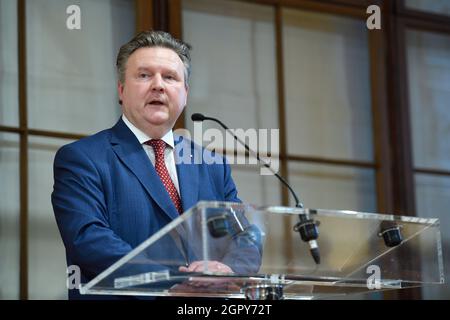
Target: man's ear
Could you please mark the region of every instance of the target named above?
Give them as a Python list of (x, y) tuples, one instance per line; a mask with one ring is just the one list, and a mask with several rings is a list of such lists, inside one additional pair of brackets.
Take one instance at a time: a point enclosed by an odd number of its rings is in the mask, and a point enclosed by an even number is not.
[(124, 85), (122, 84), (120, 80), (117, 83), (117, 89), (119, 100), (119, 104), (123, 105), (122, 104), (123, 98), (122, 99), (123, 95)]
[(119, 97), (122, 98), (124, 86), (121, 82), (120, 79), (117, 83), (117, 86)]

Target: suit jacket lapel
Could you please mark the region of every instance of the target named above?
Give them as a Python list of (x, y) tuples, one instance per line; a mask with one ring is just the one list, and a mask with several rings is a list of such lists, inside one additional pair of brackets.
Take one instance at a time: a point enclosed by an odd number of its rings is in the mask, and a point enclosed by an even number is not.
[(174, 135), (175, 145), (175, 158), (180, 190), (180, 195), (184, 211), (186, 211), (192, 207), (197, 203), (199, 196), (199, 178), (198, 165), (194, 164), (194, 157), (193, 152), (201, 152), (190, 145), (190, 141), (180, 136)]
[(144, 188), (162, 210), (171, 220), (177, 218), (179, 215), (177, 210), (159, 177), (155, 169), (140, 143), (124, 122), (120, 119), (116, 125), (112, 128), (111, 143), (113, 150), (120, 160), (130, 169), (140, 182)]

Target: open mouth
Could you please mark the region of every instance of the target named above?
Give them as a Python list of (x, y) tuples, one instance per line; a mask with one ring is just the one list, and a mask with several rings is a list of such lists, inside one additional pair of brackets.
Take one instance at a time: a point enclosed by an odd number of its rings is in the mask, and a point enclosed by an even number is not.
[(154, 106), (160, 106), (165, 104), (161, 101), (159, 100), (154, 100), (152, 101), (151, 101), (147, 104)]

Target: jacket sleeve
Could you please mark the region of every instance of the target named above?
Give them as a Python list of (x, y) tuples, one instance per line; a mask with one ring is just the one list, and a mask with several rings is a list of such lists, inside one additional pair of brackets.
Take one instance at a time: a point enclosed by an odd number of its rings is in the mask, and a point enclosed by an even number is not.
[[(239, 274), (248, 274), (257, 273), (262, 263), (262, 239), (261, 232), (256, 225), (250, 224), (244, 214), (240, 214), (238, 218), (245, 227), (243, 232), (240, 232), (234, 235), (228, 242), (226, 253), (221, 261), (231, 267), (233, 271)], [(238, 197), (238, 192), (231, 175), (231, 169), (228, 163), (224, 162), (224, 181), (225, 201), (238, 202), (242, 202)]]
[(115, 234), (109, 225), (107, 208), (100, 173), (92, 161), (86, 153), (71, 145), (63, 146), (57, 153), (54, 162), (54, 187), (51, 199), (56, 220), (66, 251), (68, 261), (79, 266), (85, 276), (91, 279), (132, 250), (131, 246)]
[(238, 197), (238, 192), (235, 184), (232, 178), (231, 173), (231, 169), (229, 164), (225, 162), (224, 165), (224, 193), (225, 201), (234, 202), (242, 202)]

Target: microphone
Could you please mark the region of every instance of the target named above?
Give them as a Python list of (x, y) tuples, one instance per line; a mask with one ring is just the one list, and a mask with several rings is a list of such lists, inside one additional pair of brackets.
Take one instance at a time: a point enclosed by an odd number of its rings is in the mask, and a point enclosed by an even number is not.
[[(294, 226), (294, 230), (300, 233), (301, 239), (309, 244), (311, 254), (316, 264), (320, 264), (320, 252), (316, 241), (319, 234), (318, 228), (313, 219), (309, 219), (304, 213), (299, 216), (300, 221)], [(282, 177), (271, 168), (270, 165), (259, 157), (259, 153), (251, 150), (247, 144), (240, 139), (223, 123), (219, 120), (215, 118), (205, 116), (199, 113), (195, 113), (191, 115), (191, 120), (195, 122), (200, 122), (206, 120), (210, 120), (217, 123), (226, 130), (228, 130), (236, 141), (243, 145), (247, 151), (251, 154), (265, 167), (269, 169), (290, 192), (295, 201), (295, 207), (303, 209), (303, 205), (292, 188), (283, 177)]]

